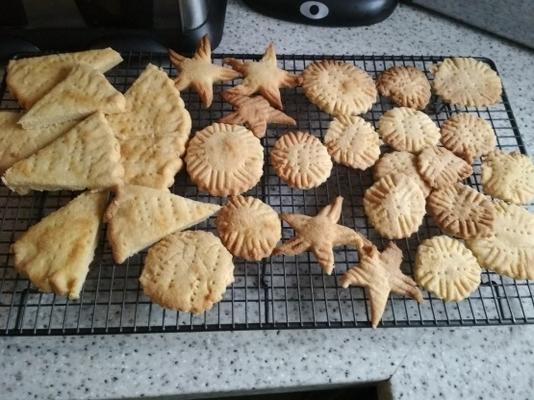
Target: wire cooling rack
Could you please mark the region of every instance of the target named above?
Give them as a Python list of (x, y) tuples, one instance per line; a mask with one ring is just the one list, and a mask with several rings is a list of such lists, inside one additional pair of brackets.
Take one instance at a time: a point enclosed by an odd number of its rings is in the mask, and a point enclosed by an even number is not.
[[(341, 289), (337, 277), (359, 260), (356, 251), (345, 248), (336, 249), (336, 267), (332, 276), (325, 276), (309, 252), (296, 257), (275, 256), (253, 264), (236, 258), (235, 281), (228, 289), (222, 301), (201, 316), (164, 310), (144, 296), (138, 282), (145, 252), (135, 255), (122, 265), (114, 265), (103, 229), (95, 257), (79, 300), (71, 301), (63, 297), (40, 293), (14, 271), (9, 246), (28, 228), (75, 196), (69, 192), (32, 193), (21, 197), (0, 186), (0, 335), (30, 335), (267, 329), (369, 327), (369, 303), (365, 291), (360, 288)], [(461, 326), (534, 323), (534, 282), (512, 280), (484, 270), (480, 287), (467, 299), (458, 303), (446, 303), (425, 292), (422, 305), (401, 296), (391, 295), (380, 327)], [(358, 229), (379, 246), (386, 244), (368, 223), (363, 213), (362, 200), (364, 192), (372, 183), (371, 171), (360, 172), (337, 165), (326, 183), (315, 189), (303, 191), (287, 187), (276, 175), (270, 165), (268, 156), (275, 141), (287, 128), (280, 126), (270, 126), (266, 137), (262, 139), (266, 158), (263, 179), (248, 194), (262, 199), (279, 212), (295, 212), (314, 215), (337, 195), (345, 197), (341, 223)], [(502, 102), (492, 107), (463, 109), (441, 104), (434, 98), (426, 111), (439, 125), (453, 113), (459, 111), (474, 113), (490, 122), (495, 131), (499, 148), (526, 152), (507, 98), (504, 92)], [(444, 58), (431, 56), (279, 56), (280, 67), (292, 72), (300, 72), (308, 63), (327, 58), (338, 59), (361, 67), (373, 76), (392, 65), (411, 65), (423, 70), (431, 80), (430, 65)], [(298, 121), (298, 129), (309, 131), (322, 138), (331, 118), (308, 102), (301, 88), (283, 90), (284, 111)], [(120, 91), (125, 91), (150, 61), (163, 68), (173, 77), (176, 73), (164, 54), (130, 53), (125, 55), (125, 61), (106, 75)], [(220, 92), (236, 83), (215, 84), (214, 102), (210, 110), (203, 109), (196, 94), (188, 90), (181, 93), (193, 120), (193, 132), (217, 120), (232, 108), (220, 98)], [(403, 272), (410, 274), (416, 248), (421, 240), (439, 234), (439, 230), (430, 218), (426, 217), (418, 233), (408, 239), (397, 241), (404, 253)], [(182, 170), (176, 178), (172, 192), (197, 200), (222, 203), (222, 199), (199, 192)], [(364, 117), (376, 125), (380, 116), (393, 106), (382, 98)], [(0, 109), (19, 109), (2, 83)], [(480, 163), (474, 163), (475, 173), (466, 182), (480, 190)], [(215, 62), (220, 63), (225, 56), (230, 56), (246, 60), (257, 59), (259, 55), (215, 55)], [(214, 218), (196, 227), (214, 231)], [(291, 228), (284, 226), (283, 241), (292, 236)], [(493, 61), (482, 59), (494, 68)]]

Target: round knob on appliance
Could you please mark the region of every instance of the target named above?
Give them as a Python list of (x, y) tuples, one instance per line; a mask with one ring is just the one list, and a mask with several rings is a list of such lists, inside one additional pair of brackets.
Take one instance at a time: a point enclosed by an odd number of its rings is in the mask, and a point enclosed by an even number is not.
[(316, 19), (314, 20), (325, 18), (329, 13), (329, 9), (324, 3), (317, 1), (304, 1), (300, 6), (300, 13), (304, 16), (311, 19)]

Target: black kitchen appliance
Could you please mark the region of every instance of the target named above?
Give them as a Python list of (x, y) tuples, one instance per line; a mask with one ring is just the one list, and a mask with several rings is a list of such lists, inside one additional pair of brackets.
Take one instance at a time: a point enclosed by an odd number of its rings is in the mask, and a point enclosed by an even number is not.
[(227, 0), (2, 0), (2, 9), (0, 15), (0, 59), (4, 59), (15, 53), (43, 50), (68, 50), (94, 47), (111, 46), (119, 51), (142, 50), (156, 52), (165, 51), (169, 47), (184, 52), (192, 52), (202, 35), (208, 34), (213, 47), (217, 46), (222, 36)]
[(255, 10), (272, 17), (302, 23), (326, 26), (349, 26), (370, 25), (381, 21), (387, 18), (394, 10), (399, 0), (324, 0), (318, 1), (296, 0), (245, 0), (245, 3)]

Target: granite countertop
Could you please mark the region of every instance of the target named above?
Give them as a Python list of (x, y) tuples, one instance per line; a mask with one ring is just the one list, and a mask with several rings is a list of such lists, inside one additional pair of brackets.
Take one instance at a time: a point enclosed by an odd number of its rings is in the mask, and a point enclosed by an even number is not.
[[(390, 381), (380, 386), (383, 397), (397, 399), (484, 399), (490, 397), (504, 399), (532, 399), (534, 395), (534, 326), (497, 327), (446, 329), (425, 328), (415, 329), (357, 329), (133, 335), (72, 337), (0, 338), (0, 399), (93, 399), (231, 392), (246, 390), (271, 390), (302, 386)], [(534, 152), (534, 53), (511, 43), (411, 7), (401, 5), (387, 21), (370, 27), (354, 28), (318, 28), (277, 21), (255, 14), (239, 2), (229, 0), (224, 38), (219, 47), (220, 52), (261, 52), (269, 41), (275, 41), (279, 53), (396, 54), (426, 54), (477, 55), (492, 58), (498, 66), (528, 150)]]

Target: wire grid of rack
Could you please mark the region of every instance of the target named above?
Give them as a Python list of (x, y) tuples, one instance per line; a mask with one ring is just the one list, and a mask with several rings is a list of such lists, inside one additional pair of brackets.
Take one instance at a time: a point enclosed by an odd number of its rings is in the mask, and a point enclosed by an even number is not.
[[(22, 197), (0, 187), (0, 335), (32, 335), (264, 329), (370, 327), (368, 297), (362, 288), (341, 289), (337, 277), (359, 260), (355, 250), (341, 247), (335, 250), (335, 270), (332, 276), (324, 275), (313, 257), (308, 252), (296, 257), (273, 256), (257, 263), (235, 259), (235, 282), (228, 289), (222, 301), (201, 316), (165, 310), (150, 301), (143, 293), (138, 283), (145, 252), (135, 255), (122, 265), (114, 265), (103, 227), (95, 257), (79, 300), (73, 301), (51, 294), (40, 293), (14, 271), (9, 246), (28, 228), (75, 196), (72, 192), (33, 193)], [(509, 279), (484, 270), (480, 287), (467, 299), (458, 303), (445, 303), (425, 291), (422, 305), (401, 296), (391, 295), (380, 327), (461, 326), (534, 323), (534, 283)], [(337, 195), (345, 197), (341, 223), (358, 229), (379, 246), (386, 244), (368, 223), (363, 212), (362, 199), (364, 192), (372, 183), (372, 174), (336, 165), (326, 183), (317, 188), (304, 191), (290, 188), (277, 177), (269, 163), (269, 153), (275, 141), (288, 127), (270, 126), (263, 140), (266, 160), (262, 180), (248, 194), (262, 199), (278, 211), (314, 215)], [(457, 108), (441, 104), (434, 97), (426, 111), (439, 125), (453, 113), (461, 111), (473, 113), (490, 122), (496, 133), (498, 145), (502, 149), (526, 152), (507, 98), (504, 92), (502, 102), (489, 108)], [(392, 65), (411, 65), (423, 70), (431, 80), (430, 65), (444, 58), (436, 56), (299, 56), (278, 56), (280, 67), (298, 74), (308, 63), (327, 58), (342, 60), (364, 69), (373, 76)], [(301, 88), (283, 90), (284, 111), (298, 120), (298, 128), (323, 138), (331, 117), (320, 111), (305, 98)], [(125, 91), (149, 62), (160, 66), (172, 76), (176, 74), (164, 54), (130, 53), (125, 55), (125, 61), (106, 75), (120, 91)], [(193, 120), (193, 132), (217, 120), (232, 108), (221, 100), (220, 92), (237, 82), (215, 84), (213, 106), (203, 110), (196, 94), (188, 89), (181, 93)], [(419, 231), (408, 239), (397, 241), (404, 254), (403, 271), (409, 275), (419, 241), (441, 233), (428, 215)], [(223, 199), (200, 193), (182, 170), (177, 176), (172, 192), (201, 201), (222, 203)], [(364, 118), (376, 125), (379, 117), (393, 105), (381, 98)], [(2, 83), (0, 109), (19, 109)], [(475, 173), (465, 182), (480, 190), (480, 162), (474, 164)], [(227, 56), (248, 60), (258, 59), (261, 55), (214, 55), (214, 62), (219, 63)], [(195, 227), (214, 231), (214, 218)], [(284, 225), (283, 241), (292, 236), (292, 230)], [(482, 59), (495, 69), (492, 60)]]

